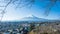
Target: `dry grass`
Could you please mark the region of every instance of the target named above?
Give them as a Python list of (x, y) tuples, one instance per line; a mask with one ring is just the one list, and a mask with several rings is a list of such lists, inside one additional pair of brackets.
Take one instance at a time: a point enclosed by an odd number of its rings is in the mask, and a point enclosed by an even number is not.
[(50, 26), (40, 26), (36, 28), (30, 32), (28, 33), (31, 34), (59, 34), (58, 30), (57, 30)]

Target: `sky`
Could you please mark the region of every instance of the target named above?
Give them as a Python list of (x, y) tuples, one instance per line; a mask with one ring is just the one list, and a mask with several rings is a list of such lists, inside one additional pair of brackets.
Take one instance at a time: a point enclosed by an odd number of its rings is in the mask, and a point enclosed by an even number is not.
[[(8, 5), (8, 6), (5, 11), (7, 12), (5, 13), (3, 18), (2, 21), (8, 21), (6, 20), (10, 21), (15, 20), (19, 20), (30, 15), (32, 15), (36, 16), (40, 18), (49, 19), (58, 19), (59, 21), (60, 17), (60, 3), (59, 5), (60, 2), (58, 2), (54, 5), (50, 11), (50, 12), (48, 16), (45, 16), (44, 11), (45, 13), (45, 7), (49, 2), (48, 1), (42, 2), (40, 2), (36, 0), (36, 1), (30, 9), (28, 6), (20, 8), (15, 8), (15, 5), (12, 4)], [(3, 4), (0, 3), (0, 5), (6, 5), (2, 3)], [(5, 7), (1, 8), (0, 6), (0, 9), (5, 9), (3, 8)], [(0, 10), (0, 12), (1, 12), (1, 11)]]

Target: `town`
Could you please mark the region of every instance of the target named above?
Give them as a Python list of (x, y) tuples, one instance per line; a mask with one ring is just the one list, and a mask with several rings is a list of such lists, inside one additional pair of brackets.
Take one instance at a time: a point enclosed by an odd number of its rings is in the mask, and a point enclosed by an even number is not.
[(23, 21), (25, 22), (21, 21), (23, 22), (10, 22), (6, 23), (8, 22), (2, 23), (0, 23), (0, 34), (59, 34), (60, 32), (60, 22), (54, 22), (52, 23), (46, 22), (38, 23), (40, 22), (35, 23), (37, 22), (32, 22), (30, 23), (26, 21), (27, 22)]

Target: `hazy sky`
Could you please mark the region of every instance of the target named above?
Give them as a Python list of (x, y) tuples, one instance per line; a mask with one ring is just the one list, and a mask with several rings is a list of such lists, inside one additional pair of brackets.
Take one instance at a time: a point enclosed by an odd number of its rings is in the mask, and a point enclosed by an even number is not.
[[(6, 11), (6, 12), (2, 20), (4, 21), (9, 20), (19, 20), (24, 17), (31, 15), (32, 15), (36, 16), (40, 18), (53, 19), (60, 19), (60, 3), (59, 5), (60, 2), (57, 2), (55, 6), (53, 6), (49, 14), (50, 15), (46, 17), (44, 16), (45, 8), (46, 4), (50, 2), (45, 1), (47, 2), (42, 2), (36, 1), (34, 5), (30, 8), (27, 7), (19, 8), (16, 9), (14, 5), (10, 4), (5, 11)], [(2, 4), (1, 3), (1, 5), (2, 5)], [(2, 9), (2, 8), (1, 7), (1, 9)]]

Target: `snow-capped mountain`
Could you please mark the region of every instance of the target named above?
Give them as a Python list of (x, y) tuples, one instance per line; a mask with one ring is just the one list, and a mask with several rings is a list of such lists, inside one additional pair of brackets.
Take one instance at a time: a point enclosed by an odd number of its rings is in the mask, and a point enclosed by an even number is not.
[(27, 17), (25, 17), (20, 20), (24, 21), (48, 21), (48, 19), (39, 18), (33, 15)]

